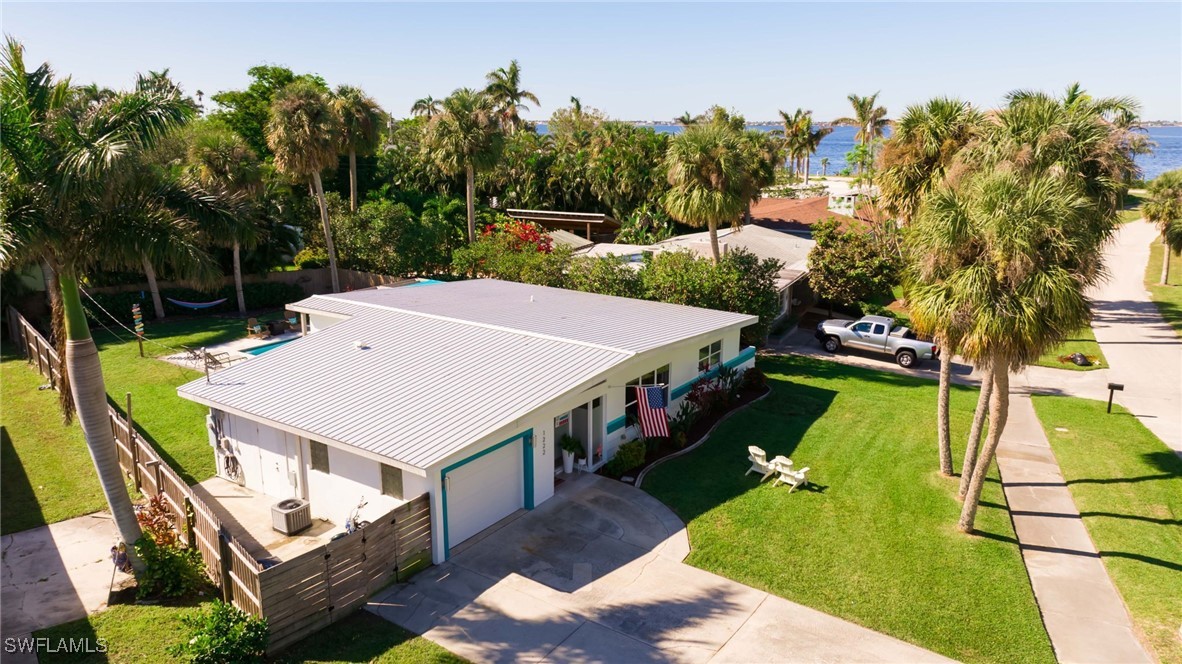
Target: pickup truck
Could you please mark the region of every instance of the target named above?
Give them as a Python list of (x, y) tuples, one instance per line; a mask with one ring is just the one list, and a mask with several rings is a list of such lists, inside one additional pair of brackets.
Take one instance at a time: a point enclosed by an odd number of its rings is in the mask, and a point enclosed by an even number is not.
[(815, 335), (827, 351), (835, 353), (844, 346), (892, 355), (899, 366), (909, 369), (921, 361), (938, 357), (940, 351), (934, 344), (918, 339), (913, 331), (905, 327), (896, 327), (894, 319), (878, 316), (866, 316), (857, 321), (827, 320), (818, 324)]

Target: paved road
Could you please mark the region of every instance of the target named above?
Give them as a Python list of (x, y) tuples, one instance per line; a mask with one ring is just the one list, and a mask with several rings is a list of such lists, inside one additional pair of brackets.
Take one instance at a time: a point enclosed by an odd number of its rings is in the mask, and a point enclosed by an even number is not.
[(1161, 317), (1144, 286), (1144, 273), (1148, 258), (1148, 247), (1159, 236), (1153, 226), (1143, 220), (1122, 225), (1106, 254), (1106, 263), (1112, 277), (1093, 294), (1095, 314), (1092, 327), (1111, 368), (1107, 373), (1111, 381), (1125, 384), (1125, 390), (1117, 394), (1116, 401), (1126, 407), (1168, 446), (1182, 455), (1182, 339)]
[(996, 458), (1015, 531), (1042, 617), (1058, 660), (1062, 662), (1154, 662), (1153, 658), (1138, 639), (1128, 612), (1101, 559), (1080, 515), (1028, 395), (1010, 393), (1008, 422), (1003, 432)]
[(664, 505), (639, 489), (592, 474), (563, 482), (553, 498), (514, 519), (452, 557), (449, 562), (424, 571), (407, 584), (397, 585), (372, 599), (367, 609), (430, 639), (457, 654), (477, 662), (511, 661), (582, 662), (908, 662), (949, 661), (939, 655), (865, 628), (682, 563), (690, 548), (683, 523)]

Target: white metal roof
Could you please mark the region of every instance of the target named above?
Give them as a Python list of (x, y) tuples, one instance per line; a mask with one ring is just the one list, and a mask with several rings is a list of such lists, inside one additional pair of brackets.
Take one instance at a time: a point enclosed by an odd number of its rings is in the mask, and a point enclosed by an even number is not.
[(592, 379), (630, 357), (629, 353), (418, 315), (389, 311), (372, 311), (296, 340), (242, 363), (179, 387), (180, 396), (298, 430), (311, 438), (337, 442), (422, 469)]
[(308, 437), (355, 448), (417, 469), (428, 467), (572, 390), (592, 384), (606, 371), (638, 353), (681, 340), (757, 321), (754, 316), (490, 280), (376, 289), (309, 298), (288, 307), (296, 311), (334, 313), (348, 319), (266, 353), (178, 388), (180, 396), (214, 407), (249, 416)]
[(634, 353), (644, 352), (681, 340), (733, 326), (744, 326), (758, 322), (757, 316), (657, 302), (610, 296), (489, 279), (480, 279), (441, 284), (385, 289), (371, 289), (331, 295), (316, 295), (289, 306), (293, 310), (307, 312), (317, 311), (353, 315), (363, 306), (435, 316), (582, 343), (592, 344)]
[[(730, 228), (718, 230), (719, 242), (726, 244), (728, 249), (743, 248), (762, 259), (775, 259), (784, 263), (777, 277), (777, 287), (785, 288), (808, 273), (807, 256), (816, 243), (812, 239), (754, 225), (746, 225), (738, 229)], [(672, 237), (656, 244), (651, 248), (656, 251), (686, 249), (705, 255), (710, 255), (708, 231)]]

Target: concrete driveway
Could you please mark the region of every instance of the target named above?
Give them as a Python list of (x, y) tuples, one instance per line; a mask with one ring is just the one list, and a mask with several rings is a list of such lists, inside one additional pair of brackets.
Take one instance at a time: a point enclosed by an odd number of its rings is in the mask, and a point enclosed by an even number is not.
[(563, 482), (555, 496), (533, 511), (519, 513), (453, 556), (450, 560), (374, 597), (366, 609), (426, 637), (457, 654), (477, 662), (522, 661), (668, 662), (791, 662), (949, 661), (934, 653), (682, 563), (690, 548), (683, 524), (666, 506), (639, 489), (592, 474)]

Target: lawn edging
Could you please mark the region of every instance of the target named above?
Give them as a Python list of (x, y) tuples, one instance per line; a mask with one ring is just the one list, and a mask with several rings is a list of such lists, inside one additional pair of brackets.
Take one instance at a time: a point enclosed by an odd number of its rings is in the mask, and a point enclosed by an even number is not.
[(671, 459), (679, 457), (694, 450), (705, 442), (717, 428), (734, 415), (742, 412), (752, 405), (766, 398), (772, 394), (772, 388), (768, 385), (764, 394), (734, 409), (722, 417), (695, 442), (678, 451), (660, 458), (644, 468), (637, 476), (633, 486), (640, 489), (643, 480), (652, 469)]

